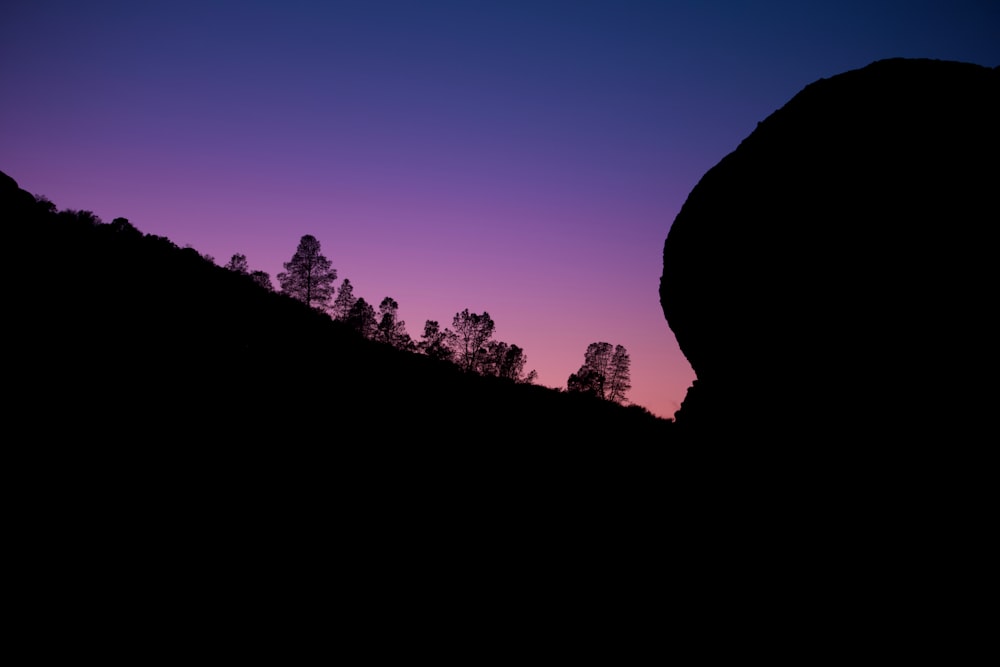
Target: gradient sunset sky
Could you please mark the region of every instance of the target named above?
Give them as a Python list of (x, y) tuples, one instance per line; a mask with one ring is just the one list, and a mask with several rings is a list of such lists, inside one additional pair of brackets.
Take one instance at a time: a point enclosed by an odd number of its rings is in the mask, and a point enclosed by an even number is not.
[(658, 298), (663, 244), (671, 223), (699, 178), (808, 83), (890, 57), (937, 58), (1000, 66), (1000, 4), (997, 0), (780, 2), (335, 0), (255, 2), (5, 0), (0, 24), (0, 168), (27, 190), (66, 208), (91, 210), (106, 221), (125, 216), (143, 233), (157, 234), (225, 262), (236, 252), (275, 279), (305, 233), (314, 235), (342, 278), (374, 306), (390, 295), (415, 339), (429, 318), (449, 327), (457, 311), (488, 312), (496, 323), (496, 339), (522, 346), (540, 384), (559, 388), (581, 366), (588, 343), (603, 341), (626, 346), (632, 359), (632, 401), (663, 417), (672, 417), (694, 376), (662, 314)]

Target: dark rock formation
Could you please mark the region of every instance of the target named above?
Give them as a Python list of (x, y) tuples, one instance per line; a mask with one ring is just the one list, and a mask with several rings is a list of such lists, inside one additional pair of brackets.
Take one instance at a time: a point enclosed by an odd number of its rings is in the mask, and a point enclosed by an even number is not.
[(887, 438), (984, 423), (993, 410), (991, 388), (996, 382), (996, 229), (1000, 217), (1000, 70), (967, 63), (916, 59), (890, 59), (812, 83), (764, 121), (732, 152), (706, 173), (687, 198), (666, 239), (660, 294), (665, 317), (698, 377), (675, 418), (680, 430), (711, 436), (773, 436), (802, 442), (832, 434)]

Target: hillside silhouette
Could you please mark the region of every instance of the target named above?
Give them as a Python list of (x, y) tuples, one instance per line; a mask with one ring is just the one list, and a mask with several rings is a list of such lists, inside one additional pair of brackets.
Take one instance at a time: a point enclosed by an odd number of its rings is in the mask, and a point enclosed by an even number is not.
[(173, 438), (228, 444), (271, 442), (290, 448), (361, 448), (426, 443), (475, 448), (502, 441), (516, 445), (583, 443), (659, 445), (667, 441), (672, 423), (635, 406), (627, 407), (582, 394), (463, 372), (457, 366), (366, 339), (342, 323), (282, 293), (264, 289), (248, 277), (216, 265), (191, 248), (179, 248), (167, 238), (145, 234), (124, 218), (105, 224), (86, 211), (61, 210), (21, 188), (10, 176), (0, 173), (0, 209), (24, 283), (17, 290), (12, 348), (21, 361), (11, 382), (20, 388), (15, 410), (40, 416), (40, 427), (99, 433), (103, 441)]
[(996, 245), (993, 227), (999, 218), (1000, 69), (967, 63), (925, 59), (889, 59), (812, 83), (761, 123), (738, 147), (707, 172), (688, 197), (666, 237), (660, 294), (664, 315), (697, 376), (676, 416), (676, 426), (688, 436), (725, 441), (755, 433), (766, 439), (803, 444), (832, 437), (898, 443), (976, 433), (988, 426), (992, 394), (985, 387), (996, 379)]

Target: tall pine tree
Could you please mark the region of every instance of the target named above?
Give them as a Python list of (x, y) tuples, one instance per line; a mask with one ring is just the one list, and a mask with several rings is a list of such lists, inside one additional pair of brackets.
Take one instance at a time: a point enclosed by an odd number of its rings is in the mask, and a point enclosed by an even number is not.
[(285, 271), (276, 275), (282, 291), (310, 306), (325, 310), (334, 294), (333, 282), (336, 280), (337, 274), (330, 261), (322, 254), (319, 241), (311, 235), (303, 235), (297, 249), (291, 260), (284, 264)]

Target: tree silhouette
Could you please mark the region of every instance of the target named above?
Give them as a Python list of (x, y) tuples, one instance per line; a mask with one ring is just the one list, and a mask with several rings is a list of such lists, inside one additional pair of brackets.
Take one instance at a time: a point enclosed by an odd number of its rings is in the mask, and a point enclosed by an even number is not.
[(380, 304), (375, 335), (375, 339), (402, 349), (408, 349), (412, 346), (412, 342), (405, 329), (405, 322), (398, 319), (397, 313), (398, 309), (398, 304), (393, 298), (386, 296)]
[(585, 353), (585, 362), (578, 375), (586, 375), (581, 371), (588, 370), (593, 372), (586, 374), (597, 394), (601, 398), (606, 398), (606, 385), (613, 353), (613, 348), (611, 344), (606, 342), (591, 343)]
[(454, 343), (455, 358), (460, 367), (466, 371), (478, 371), (478, 363), (481, 356), (485, 351), (485, 346), (492, 336), (495, 328), (495, 324), (486, 311), (481, 314), (471, 313), (466, 309), (454, 316), (453, 325), (456, 336)]
[(43, 195), (35, 195), (37, 210), (45, 214), (52, 215), (57, 212), (57, 208), (56, 204)]
[(353, 296), (353, 286), (349, 279), (344, 279), (333, 303), (332, 312), (332, 317), (337, 320), (346, 321), (357, 299)]
[(236, 252), (231, 258), (224, 268), (243, 275), (249, 274), (249, 266), (245, 255)]
[(272, 292), (273, 288), (270, 276), (267, 272), (259, 270), (251, 271), (245, 255), (241, 253), (235, 253), (225, 265), (224, 268), (241, 275), (249, 276), (254, 283), (267, 290)]
[(626, 393), (631, 389), (630, 376), (630, 358), (625, 347), (617, 344), (611, 360), (605, 388), (608, 400), (618, 403), (624, 403), (626, 399)]
[(602, 374), (583, 365), (578, 372), (570, 375), (567, 381), (567, 390), (571, 392), (577, 392), (589, 394), (599, 397), (603, 395), (604, 382), (604, 378)]
[(589, 345), (585, 354), (585, 362), (576, 373), (570, 375), (567, 381), (567, 390), (592, 394), (600, 398), (619, 403), (625, 402), (625, 395), (630, 388), (630, 359), (625, 347), (621, 345), (613, 346), (606, 342), (597, 342)]
[(282, 291), (310, 306), (325, 309), (334, 292), (333, 283), (336, 279), (337, 274), (330, 261), (322, 254), (319, 241), (311, 235), (303, 235), (297, 249), (290, 261), (284, 264), (285, 271), (278, 274), (277, 278)]
[(526, 374), (523, 372), (527, 362), (527, 357), (523, 349), (516, 345), (510, 344), (505, 351), (498, 370), (498, 375), (516, 382), (532, 383), (537, 376), (537, 371), (533, 370)]
[(128, 219), (122, 217), (118, 217), (113, 219), (109, 226), (110, 230), (117, 234), (136, 240), (141, 238), (142, 234), (137, 228), (132, 225)]
[(346, 321), (348, 325), (363, 337), (369, 339), (375, 336), (377, 325), (377, 318), (374, 308), (363, 298), (358, 298), (351, 308)]
[(537, 376), (537, 372), (533, 370), (528, 375), (524, 375), (524, 370), (527, 360), (523, 350), (518, 346), (499, 341), (489, 341), (479, 359), (478, 368), (479, 372), (484, 375), (490, 375), (507, 379), (517, 382), (533, 382)]
[(254, 282), (268, 291), (272, 291), (273, 287), (270, 276), (267, 272), (260, 270), (255, 270), (250, 273), (250, 275)]
[(441, 361), (454, 361), (454, 351), (457, 347), (456, 334), (449, 329), (441, 330), (438, 321), (427, 320), (420, 341), (417, 345), (418, 350), (422, 352), (427, 356)]
[(479, 357), (476, 369), (481, 375), (496, 376), (500, 376), (500, 368), (505, 353), (507, 349), (507, 344), (499, 341), (489, 341), (486, 345)]
[(100, 217), (88, 210), (82, 210), (64, 209), (57, 214), (60, 219), (70, 221), (81, 227), (95, 227), (103, 222)]

